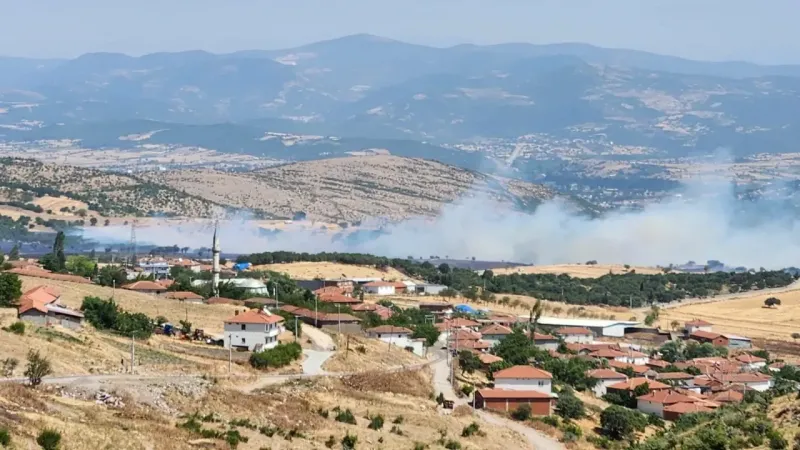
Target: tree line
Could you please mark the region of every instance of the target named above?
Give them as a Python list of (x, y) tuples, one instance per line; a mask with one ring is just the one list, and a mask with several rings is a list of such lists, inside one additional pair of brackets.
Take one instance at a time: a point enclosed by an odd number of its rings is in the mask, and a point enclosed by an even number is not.
[(394, 268), (411, 277), (446, 286), (462, 293), (474, 293), (479, 289), (498, 294), (516, 294), (579, 305), (600, 304), (615, 306), (639, 306), (656, 303), (666, 303), (687, 298), (707, 297), (729, 292), (733, 293), (786, 286), (795, 280), (795, 276), (783, 270), (773, 271), (760, 270), (737, 273), (719, 272), (707, 274), (686, 273), (638, 274), (633, 271), (620, 274), (608, 274), (598, 278), (575, 278), (565, 274), (523, 274), (495, 275), (490, 269), (480, 274), (472, 270), (452, 267), (445, 263), (437, 266), (427, 261), (420, 262), (411, 258), (389, 258), (366, 254), (326, 252), (314, 254), (278, 251), (239, 256), (237, 262), (249, 262), (255, 265), (298, 262), (334, 262), (344, 264), (373, 266), (379, 269)]

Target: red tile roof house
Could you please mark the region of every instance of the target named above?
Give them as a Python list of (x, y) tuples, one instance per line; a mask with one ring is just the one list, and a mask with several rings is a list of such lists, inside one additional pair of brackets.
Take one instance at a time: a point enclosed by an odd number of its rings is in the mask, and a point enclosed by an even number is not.
[(344, 295), (340, 293), (323, 293), (318, 296), (320, 301), (324, 303), (344, 305), (349, 305), (363, 303), (360, 299)]
[(696, 403), (698, 399), (670, 390), (659, 390), (657, 391), (652, 391), (645, 395), (637, 397), (637, 410), (646, 414), (653, 414), (664, 419), (664, 408), (668, 406), (680, 403)]
[(641, 385), (647, 383), (649, 391), (665, 390), (670, 389), (670, 386), (659, 382), (655, 380), (642, 377), (635, 377), (621, 382), (609, 385), (606, 388), (608, 393), (615, 392), (621, 392), (632, 391)]
[(689, 335), (697, 331), (712, 332), (712, 324), (703, 320), (696, 319), (685, 323), (684, 330), (685, 334)]
[(513, 333), (512, 329), (501, 325), (493, 324), (482, 328), (479, 330), (482, 339), (487, 342), (488, 342), (493, 346), (497, 345), (501, 341), (507, 336)]
[(766, 359), (762, 358), (747, 353), (739, 355), (734, 359), (738, 362), (744, 365), (747, 369), (754, 370), (759, 370), (766, 366)]
[(353, 312), (369, 313), (373, 313), (379, 316), (381, 319), (386, 320), (392, 317), (393, 313), (392, 309), (381, 305), (369, 303), (361, 303), (349, 306)]
[(663, 418), (666, 420), (673, 421), (678, 420), (681, 416), (685, 414), (707, 412), (713, 411), (713, 409), (700, 403), (677, 403), (663, 407)]
[(159, 294), (167, 291), (167, 288), (160, 284), (153, 281), (137, 281), (132, 283), (124, 285), (120, 288), (144, 293), (148, 293)]
[(555, 398), (551, 391), (552, 383), (552, 375), (548, 372), (529, 366), (514, 366), (494, 373), (495, 385), (494, 389), (483, 389), (476, 392), (475, 397), (476, 407), (504, 411), (513, 411), (523, 404), (531, 405), (533, 416), (549, 415), (552, 411)]
[(527, 365), (518, 365), (493, 373), (494, 385), (495, 389), (518, 390), (533, 390), (548, 394), (552, 394), (552, 376), (549, 372)]
[(581, 327), (563, 327), (556, 330), (555, 334), (562, 337), (566, 343), (592, 343), (594, 340), (594, 334), (589, 329)]
[(692, 388), (694, 385), (694, 376), (688, 373), (682, 372), (666, 372), (660, 373), (655, 377), (660, 382), (674, 386), (681, 387)]
[(201, 295), (195, 293), (190, 291), (174, 291), (163, 294), (163, 298), (177, 300), (186, 302), (191, 303), (202, 303), (204, 299)]
[(504, 360), (501, 357), (487, 353), (477, 352), (477, 355), (483, 366), (488, 368), (492, 364), (497, 362), (501, 362)]
[(632, 370), (634, 374), (639, 375), (643, 375), (652, 370), (648, 366), (642, 365), (635, 365), (623, 362), (613, 360), (608, 362), (609, 367), (615, 370), (620, 371), (628, 369)]
[(608, 369), (596, 369), (594, 370), (590, 370), (586, 372), (587, 376), (596, 380), (597, 381), (592, 390), (597, 397), (601, 397), (607, 393), (606, 387), (626, 380), (628, 379), (627, 375)]
[(278, 337), (285, 329), (283, 325), (284, 320), (281, 316), (262, 310), (250, 310), (240, 314), (238, 313), (224, 321), (224, 348), (246, 349), (250, 351), (259, 351), (274, 348), (278, 343)]
[[(560, 344), (560, 340), (553, 335), (535, 332), (534, 335), (534, 345), (539, 348), (547, 350), (557, 350)], [(530, 339), (530, 332), (525, 332), (526, 336)]]
[(77, 329), (81, 327), (84, 315), (81, 312), (73, 310), (59, 303), (60, 293), (56, 290), (52, 288), (44, 286), (39, 286), (23, 293), (19, 300), (18, 316), (20, 320), (32, 323), (41, 326), (59, 325), (71, 329)]

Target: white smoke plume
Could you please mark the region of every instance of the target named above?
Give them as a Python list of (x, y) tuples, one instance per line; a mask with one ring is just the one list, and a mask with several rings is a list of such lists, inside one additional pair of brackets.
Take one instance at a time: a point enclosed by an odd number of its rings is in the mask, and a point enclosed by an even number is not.
[[(437, 218), (416, 218), (383, 227), (382, 232), (371, 236), (352, 234), (347, 238), (316, 230), (291, 230), (270, 234), (261, 232), (253, 221), (242, 219), (221, 223), (220, 233), (223, 253), (249, 253), (279, 250), (309, 252), (334, 251), (367, 253), (402, 258), (435, 256), (542, 264), (571, 263), (596, 260), (602, 263), (624, 263), (638, 265), (659, 265), (716, 259), (732, 266), (779, 268), (797, 265), (800, 252), (800, 224), (786, 211), (755, 205), (742, 221), (739, 206), (729, 186), (689, 185), (685, 190), (684, 196), (646, 206), (643, 211), (606, 213), (602, 218), (592, 219), (576, 214), (562, 202), (544, 203), (531, 215), (499, 206), (486, 198), (471, 198), (446, 206)], [(136, 230), (139, 243), (197, 248), (211, 246), (212, 230), (209, 225), (183, 225), (171, 227), (143, 227)], [(103, 242), (126, 242), (131, 232), (126, 227), (87, 227), (84, 236)]]

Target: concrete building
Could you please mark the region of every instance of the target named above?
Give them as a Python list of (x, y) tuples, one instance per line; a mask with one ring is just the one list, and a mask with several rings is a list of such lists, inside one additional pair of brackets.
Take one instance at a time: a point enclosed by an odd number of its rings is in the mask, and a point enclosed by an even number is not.
[(606, 394), (607, 390), (606, 389), (607, 386), (623, 382), (629, 378), (626, 375), (609, 369), (597, 369), (593, 370), (586, 371), (587, 376), (597, 380), (597, 381), (592, 390), (596, 397), (601, 397)]
[(766, 366), (766, 359), (762, 358), (749, 354), (745, 353), (735, 357), (735, 360), (742, 364), (745, 369), (756, 371), (761, 369)]
[(363, 285), (364, 292), (371, 294), (380, 296), (393, 295), (395, 294), (395, 287), (394, 283), (381, 281), (373, 281)]
[(60, 303), (60, 294), (55, 289), (44, 286), (39, 286), (23, 293), (19, 300), (18, 318), (23, 321), (29, 322), (41, 326), (59, 325), (71, 329), (77, 329), (81, 327), (84, 317), (82, 313), (71, 309)]
[(169, 264), (165, 261), (140, 261), (137, 265), (141, 270), (141, 274), (145, 276), (152, 276), (155, 280), (159, 280), (168, 278), (170, 274), (170, 268)]
[(630, 378), (624, 381), (608, 385), (606, 387), (607, 392), (631, 392), (641, 385), (647, 383), (649, 391), (667, 390), (671, 388), (670, 386), (652, 379), (649, 379), (645, 377), (636, 377), (634, 378)]
[(278, 343), (278, 337), (284, 330), (283, 323), (284, 319), (278, 315), (274, 315), (264, 310), (250, 310), (243, 313), (234, 315), (224, 321), (224, 347), (242, 348), (251, 351), (259, 351), (274, 348)]
[(439, 294), (447, 288), (447, 286), (434, 284), (421, 283), (423, 284), (415, 284), (415, 291), (417, 294), (434, 296)]
[(537, 391), (548, 395), (552, 394), (552, 374), (543, 370), (531, 366), (523, 365), (518, 365), (493, 373), (495, 389), (530, 391)]
[(712, 328), (713, 324), (699, 319), (696, 319), (685, 323), (684, 330), (685, 334), (689, 335), (697, 331), (712, 332)]
[(483, 328), (479, 330), (480, 336), (481, 334), (481, 339), (489, 343), (493, 346), (495, 346), (507, 336), (513, 332), (510, 328), (500, 325), (493, 324)]
[(378, 339), (382, 341), (405, 349), (410, 348), (412, 352), (420, 356), (425, 356), (424, 339), (414, 339), (410, 336), (414, 333), (408, 328), (387, 325), (377, 326), (366, 330), (367, 337)]
[[(541, 317), (538, 324), (549, 327), (577, 327), (586, 328), (593, 332), (595, 336), (619, 337), (620, 338), (624, 337), (626, 328), (639, 326), (639, 322), (632, 321), (589, 319), (566, 318), (558, 317)], [(528, 316), (523, 315), (519, 316), (520, 320), (527, 322)]]
[(701, 343), (710, 343), (715, 346), (726, 347), (730, 349), (748, 349), (752, 347), (751, 339), (746, 337), (736, 335), (715, 333), (716, 332), (700, 331), (695, 331), (688, 336), (688, 339), (691, 339)]
[(555, 334), (559, 336), (567, 343), (592, 343), (594, 340), (594, 335), (592, 331), (583, 327), (563, 327), (556, 330)]

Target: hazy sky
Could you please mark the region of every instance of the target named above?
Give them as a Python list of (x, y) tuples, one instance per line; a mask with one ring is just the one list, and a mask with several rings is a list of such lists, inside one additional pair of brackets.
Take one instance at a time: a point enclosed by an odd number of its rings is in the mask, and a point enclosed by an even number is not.
[(467, 42), (477, 43), (522, 42), (542, 43), (565, 42), (586, 42), (600, 46), (638, 49), (699, 59), (720, 60), (745, 60), (764, 63), (800, 63), (800, 28), (796, 23), (800, 15), (799, 0), (572, 0), (203, 0), (0, 0), (0, 56), (73, 57), (86, 52), (111, 51), (133, 54), (194, 49), (224, 52), (246, 49), (266, 49), (287, 47), (357, 33), (370, 33), (412, 42), (439, 46)]

